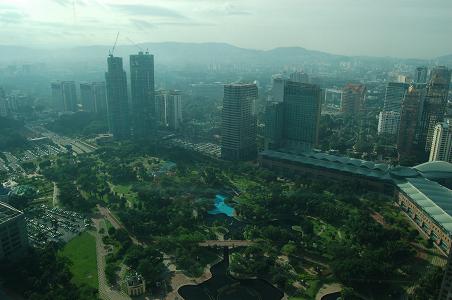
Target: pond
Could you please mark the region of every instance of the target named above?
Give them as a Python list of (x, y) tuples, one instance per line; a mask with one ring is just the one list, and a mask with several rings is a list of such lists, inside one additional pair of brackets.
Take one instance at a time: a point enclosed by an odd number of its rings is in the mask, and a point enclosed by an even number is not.
[(228, 271), (229, 261), (229, 251), (227, 247), (224, 250), (224, 259), (210, 268), (212, 276), (209, 280), (197, 285), (186, 285), (179, 288), (178, 293), (186, 300), (210, 300), (212, 299), (223, 300), (281, 300), (285, 294), (266, 281), (261, 279), (237, 279), (231, 276)]
[(225, 201), (227, 197), (222, 195), (217, 194), (219, 195), (216, 195), (214, 204), (215, 208), (212, 210), (208, 211), (208, 214), (214, 215), (219, 214), (224, 214), (232, 218), (235, 214), (235, 209), (225, 203)]
[(338, 300), (342, 299), (341, 296), (341, 292), (337, 292), (329, 294), (328, 294), (322, 297), (321, 300)]

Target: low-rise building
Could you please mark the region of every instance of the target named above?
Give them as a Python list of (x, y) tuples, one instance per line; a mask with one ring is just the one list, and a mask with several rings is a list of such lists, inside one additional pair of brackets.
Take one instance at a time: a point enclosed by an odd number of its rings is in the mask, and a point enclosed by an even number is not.
[(125, 281), (124, 286), (128, 295), (131, 296), (138, 296), (143, 295), (146, 291), (146, 286), (144, 278), (139, 274), (137, 272), (133, 272), (126, 277)]

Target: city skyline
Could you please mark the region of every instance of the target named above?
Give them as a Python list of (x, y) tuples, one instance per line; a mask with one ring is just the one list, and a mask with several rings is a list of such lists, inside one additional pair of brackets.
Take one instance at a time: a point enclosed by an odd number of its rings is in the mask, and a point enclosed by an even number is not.
[[(417, 0), (392, 2), (387, 0), (378, 2), (350, 0), (340, 3), (330, 0), (319, 2), (308, 0), (301, 1), (285, 0), (284, 3), (259, 2), (255, 0), (237, 1), (174, 0), (170, 1), (126, 1), (116, 0), (78, 1), (63, 0), (19, 1), (5, 0), (0, 6), (0, 36), (8, 45), (66, 47), (85, 45), (112, 44), (117, 31), (123, 33), (119, 43), (125, 44), (172, 41), (185, 42), (226, 42), (243, 48), (262, 49), (272, 49), (278, 47), (295, 46), (338, 54), (349, 55), (408, 57), (413, 58), (429, 58), (451, 54), (451, 45), (443, 42), (448, 40), (448, 29), (452, 24), (452, 3), (441, 0), (425, 3)], [(415, 33), (416, 39), (405, 41)], [(346, 6), (347, 10), (340, 9)]]

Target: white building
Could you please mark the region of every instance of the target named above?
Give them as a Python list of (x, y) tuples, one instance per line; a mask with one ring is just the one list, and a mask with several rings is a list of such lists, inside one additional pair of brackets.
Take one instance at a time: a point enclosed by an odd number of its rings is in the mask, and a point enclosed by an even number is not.
[(279, 75), (273, 75), (272, 78), (272, 82), (271, 101), (274, 102), (283, 102), (284, 98), (284, 89), (286, 80), (283, 76), (278, 74)]
[(381, 134), (396, 135), (398, 131), (400, 119), (400, 114), (399, 112), (391, 111), (383, 111), (379, 113), (378, 130), (378, 134), (381, 135)]
[(443, 161), (452, 162), (452, 132), (451, 128), (452, 124), (452, 119), (448, 119), (444, 122), (440, 123), (435, 126), (430, 154), (429, 161), (438, 161), (436, 160)]

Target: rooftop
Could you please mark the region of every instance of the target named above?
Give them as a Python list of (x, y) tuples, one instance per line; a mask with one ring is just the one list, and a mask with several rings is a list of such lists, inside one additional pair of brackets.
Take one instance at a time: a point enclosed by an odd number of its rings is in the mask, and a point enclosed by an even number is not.
[(430, 161), (432, 162), (427, 162), (416, 166), (414, 167), (413, 168), (420, 172), (426, 177), (430, 179), (443, 179), (452, 178), (452, 164), (448, 162), (442, 161)]
[(406, 194), (433, 219), (452, 235), (452, 191), (445, 187), (433, 181), (420, 177), (422, 178), (409, 178), (404, 181), (397, 184), (398, 188)]
[(3, 202), (0, 202), (0, 224), (1, 224), (10, 220), (22, 214), (22, 212)]

